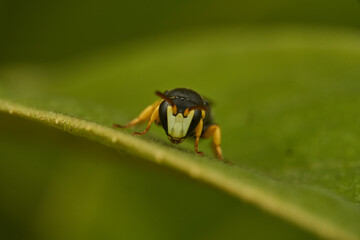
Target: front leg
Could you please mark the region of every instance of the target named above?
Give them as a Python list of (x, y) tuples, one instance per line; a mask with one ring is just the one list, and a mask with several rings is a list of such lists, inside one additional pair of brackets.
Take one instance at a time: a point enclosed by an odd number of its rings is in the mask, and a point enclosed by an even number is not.
[(202, 135), (203, 138), (208, 138), (213, 136), (213, 149), (215, 153), (220, 160), (223, 160), (222, 151), (221, 146), (220, 148), (221, 140), (221, 131), (219, 125), (215, 124), (213, 124), (206, 129)]
[(200, 139), (202, 133), (203, 125), (203, 119), (200, 119), (200, 121), (195, 130), (195, 134), (196, 138), (195, 143), (195, 150), (196, 154), (198, 154), (202, 156), (204, 155), (204, 153), (199, 151), (198, 150), (199, 139)]
[(142, 132), (134, 132), (133, 135), (143, 135), (147, 133), (150, 128), (152, 123), (155, 121), (159, 121), (159, 104), (152, 113), (150, 119), (149, 123), (148, 124), (146, 129)]
[(133, 126), (141, 122), (145, 121), (150, 120), (151, 117), (156, 108), (159, 107), (159, 106), (162, 101), (163, 100), (157, 100), (157, 101), (147, 107), (140, 113), (138, 117), (134, 119), (127, 124), (126, 125), (114, 124), (113, 125), (114, 128), (128, 128)]

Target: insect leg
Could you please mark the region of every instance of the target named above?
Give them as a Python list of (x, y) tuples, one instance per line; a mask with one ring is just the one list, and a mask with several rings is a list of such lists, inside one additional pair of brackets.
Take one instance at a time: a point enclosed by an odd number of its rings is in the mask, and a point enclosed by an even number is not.
[(203, 152), (198, 151), (198, 145), (200, 137), (202, 133), (203, 125), (203, 119), (201, 119), (195, 130), (195, 134), (196, 138), (195, 143), (195, 150), (196, 154), (202, 155), (202, 156), (204, 155)]
[(133, 135), (143, 135), (147, 133), (150, 128), (152, 123), (157, 121), (159, 121), (159, 103), (158, 105), (152, 113), (150, 119), (150, 120), (146, 128), (143, 132), (134, 132)]
[(213, 136), (213, 148), (215, 153), (220, 160), (223, 160), (222, 151), (221, 146), (220, 148), (221, 140), (221, 131), (219, 125), (215, 124), (209, 126), (204, 132), (202, 136), (204, 138), (208, 138)]
[(154, 104), (148, 106), (140, 113), (138, 117), (134, 119), (127, 124), (126, 125), (114, 124), (113, 125), (114, 128), (128, 128), (133, 126), (139, 123), (150, 119), (155, 109), (159, 106), (162, 101), (163, 100), (157, 100), (157, 101), (153, 103)]

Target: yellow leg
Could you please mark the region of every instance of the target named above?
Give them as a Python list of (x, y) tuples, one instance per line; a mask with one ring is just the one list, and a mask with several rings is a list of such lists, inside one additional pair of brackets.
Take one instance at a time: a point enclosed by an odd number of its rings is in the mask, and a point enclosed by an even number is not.
[(221, 146), (220, 148), (221, 140), (221, 131), (219, 125), (214, 124), (207, 128), (205, 132), (203, 133), (202, 137), (204, 138), (208, 138), (213, 136), (213, 148), (215, 153), (220, 160), (223, 160), (222, 151)]
[[(158, 100), (151, 105), (147, 107), (140, 113), (138, 117), (134, 119), (127, 124), (125, 125), (113, 124), (113, 127), (118, 128), (128, 128), (133, 126), (139, 123), (150, 119), (155, 109), (159, 106), (162, 101), (163, 100)], [(159, 120), (157, 120), (155, 121), (159, 122)]]
[(143, 135), (147, 133), (151, 126), (151, 125), (153, 122), (158, 120), (159, 118), (159, 104), (152, 113), (150, 119), (150, 120), (146, 128), (143, 132), (135, 132), (131, 135)]
[(202, 133), (203, 125), (203, 119), (201, 119), (195, 130), (196, 139), (195, 142), (195, 150), (196, 154), (202, 155), (202, 156), (204, 155), (203, 152), (198, 151), (198, 145), (200, 137)]

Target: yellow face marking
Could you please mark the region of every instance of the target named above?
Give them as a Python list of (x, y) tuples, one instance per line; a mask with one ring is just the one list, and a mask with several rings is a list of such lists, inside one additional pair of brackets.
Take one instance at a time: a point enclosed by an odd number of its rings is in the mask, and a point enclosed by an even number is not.
[(185, 118), (189, 113), (189, 108), (186, 108), (183, 115), (184, 115)]
[(177, 115), (177, 108), (175, 104), (172, 108), (172, 111), (174, 115)]
[(202, 112), (202, 118), (204, 119), (206, 115), (206, 113), (203, 109), (201, 112)]
[(194, 111), (193, 110), (185, 117), (180, 113), (174, 116), (173, 114), (172, 107), (168, 105), (167, 111), (168, 129), (168, 133), (171, 137), (176, 138), (184, 138), (186, 135), (189, 128), (194, 115)]

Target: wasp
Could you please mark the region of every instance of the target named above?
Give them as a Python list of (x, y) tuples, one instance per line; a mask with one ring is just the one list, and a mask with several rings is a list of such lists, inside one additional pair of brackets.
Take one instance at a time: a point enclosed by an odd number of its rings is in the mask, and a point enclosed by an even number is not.
[(141, 122), (149, 121), (146, 129), (142, 132), (133, 132), (133, 135), (143, 135), (147, 133), (154, 121), (156, 125), (161, 125), (171, 143), (178, 144), (182, 142), (189, 136), (196, 138), (195, 143), (195, 154), (204, 155), (198, 148), (200, 138), (208, 138), (213, 137), (213, 148), (216, 156), (221, 160), (223, 160), (222, 151), (220, 146), (221, 142), (221, 131), (219, 125), (214, 123), (209, 102), (199, 94), (193, 90), (186, 88), (177, 88), (172, 90), (163, 92), (157, 91), (154, 93), (161, 98), (145, 108), (137, 117), (125, 125), (114, 124), (113, 127), (118, 128), (129, 128)]

